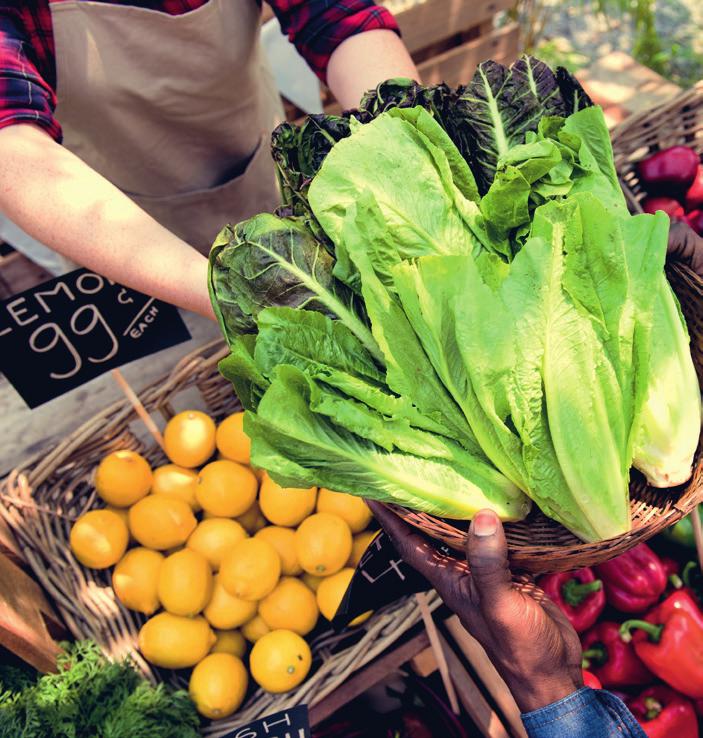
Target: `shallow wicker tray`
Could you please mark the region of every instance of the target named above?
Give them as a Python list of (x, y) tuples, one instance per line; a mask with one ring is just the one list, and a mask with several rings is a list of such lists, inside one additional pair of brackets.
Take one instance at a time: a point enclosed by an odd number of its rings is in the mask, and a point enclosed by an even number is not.
[[(156, 443), (149, 437), (126, 399), (113, 404), (84, 424), (51, 451), (45, 451), (5, 478), (0, 487), (0, 514), (14, 531), (25, 559), (56, 605), (72, 635), (78, 639), (94, 639), (109, 657), (117, 659), (128, 655), (147, 678), (186, 687), (188, 672), (172, 672), (152, 668), (137, 650), (137, 634), (145, 618), (122, 607), (112, 591), (109, 572), (84, 569), (70, 553), (69, 535), (72, 522), (90, 508), (102, 506), (91, 483), (95, 467), (106, 453), (126, 447), (143, 453), (152, 464), (168, 461)], [(253, 690), (242, 708), (232, 718), (208, 723), (202, 733), (215, 738), (245, 723), (298, 704), (315, 705), (357, 670), (384, 651), (422, 619), (414, 598), (405, 598), (382, 609), (355, 630), (336, 635), (331, 631), (318, 633), (312, 643), (314, 661), (312, 674), (298, 689), (280, 696)], [(230, 384), (219, 375), (216, 362), (226, 354), (223, 341), (212, 342), (185, 357), (170, 374), (138, 393), (141, 401), (157, 422), (163, 423), (177, 411), (193, 407), (200, 407), (219, 419), (239, 408)], [(428, 603), (433, 610), (441, 603), (434, 593)]]
[[(630, 488), (632, 529), (628, 534), (596, 543), (583, 543), (561, 526), (534, 509), (525, 521), (506, 525), (512, 567), (535, 573), (567, 570), (596, 564), (623, 553), (675, 523), (703, 501), (703, 453), (699, 445), (693, 477), (687, 485), (669, 491), (648, 487), (643, 477), (634, 471)], [(631, 117), (614, 130), (612, 138), (616, 165), (624, 191), (633, 212), (642, 212), (639, 202), (644, 195), (636, 171), (636, 163), (662, 147), (684, 144), (703, 154), (703, 81), (695, 87), (664, 105)], [(689, 269), (680, 265), (669, 265), (667, 271), (669, 279), (681, 303), (690, 330), (692, 355), (703, 387), (703, 281)], [(463, 550), (466, 539), (466, 527), (428, 515), (394, 507), (395, 511), (409, 523), (458, 550)]]

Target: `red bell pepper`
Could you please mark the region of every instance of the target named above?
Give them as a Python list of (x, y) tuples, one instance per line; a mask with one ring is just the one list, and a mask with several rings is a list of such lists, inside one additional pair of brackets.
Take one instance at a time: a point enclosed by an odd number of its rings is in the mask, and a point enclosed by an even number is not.
[(694, 708), (690, 701), (673, 690), (665, 686), (658, 685), (651, 687), (643, 692), (638, 696), (627, 701), (627, 705), (649, 738), (699, 738), (698, 722)]
[(699, 699), (694, 701), (694, 708), (699, 717), (703, 717), (703, 699)]
[(699, 164), (694, 180), (686, 194), (684, 205), (687, 211), (690, 211), (699, 208), (703, 205), (703, 165)]
[(685, 216), (685, 220), (692, 229), (699, 235), (703, 235), (703, 210), (698, 209), (691, 211)]
[(642, 543), (621, 555), (596, 567), (596, 573), (603, 582), (607, 602), (619, 611), (627, 613), (640, 613), (655, 605), (666, 588), (667, 577), (660, 559), (646, 544)]
[(672, 218), (684, 218), (685, 212), (683, 207), (676, 199), (665, 196), (651, 196), (645, 198), (641, 204), (645, 213), (653, 214), (660, 210), (663, 211)]
[(605, 597), (601, 580), (596, 579), (593, 572), (589, 567), (570, 572), (559, 572), (545, 575), (539, 579), (538, 584), (545, 593), (560, 608), (577, 632), (580, 633), (593, 626), (605, 607)]
[(682, 568), (678, 561), (671, 557), (661, 557), (660, 559), (665, 572), (667, 576), (667, 585), (669, 590), (677, 590), (683, 588), (684, 584), (682, 577)]
[(603, 689), (602, 685), (600, 681), (592, 672), (582, 669), (582, 673), (584, 685), (593, 689)]
[(613, 688), (646, 685), (651, 683), (654, 678), (652, 674), (637, 656), (631, 643), (624, 642), (620, 635), (620, 623), (604, 621), (599, 623), (585, 634), (582, 639), (584, 667), (594, 673), (604, 686), (609, 689)]
[(673, 688), (694, 699), (703, 699), (703, 614), (687, 591), (678, 590), (640, 620), (629, 620), (622, 624), (620, 631), (624, 640), (632, 640), (636, 654), (653, 673)]
[(675, 192), (685, 195), (695, 179), (700, 161), (698, 155), (691, 148), (684, 146), (675, 146), (656, 153), (638, 164), (638, 172), (645, 189), (651, 194), (671, 194)]

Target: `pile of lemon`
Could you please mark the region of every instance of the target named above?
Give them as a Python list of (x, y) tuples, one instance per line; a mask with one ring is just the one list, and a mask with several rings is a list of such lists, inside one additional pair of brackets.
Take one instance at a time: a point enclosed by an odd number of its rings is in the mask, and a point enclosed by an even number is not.
[[(295, 688), (308, 676), (312, 655), (304, 637), (315, 628), (320, 613), (331, 621), (363, 553), (375, 534), (366, 530), (373, 516), (362, 499), (321, 488), (284, 489), (250, 465), (250, 442), (243, 430), (243, 412), (229, 416), (218, 427), (207, 414), (195, 410), (176, 414), (164, 430), (164, 449), (171, 463), (153, 469), (139, 453), (122, 449), (101, 460), (95, 475), (95, 489), (108, 508), (89, 511), (74, 522), (70, 537), (71, 550), (84, 566), (103, 570), (116, 564), (111, 580), (116, 596), (127, 608), (150, 616), (139, 632), (139, 647), (146, 660), (159, 667), (177, 669), (193, 667), (188, 690), (202, 715), (214, 719), (228, 716), (239, 708), (248, 689), (247, 650), (249, 670), (254, 681), (268, 692), (281, 693)], [(362, 623), (370, 612), (352, 623)]]

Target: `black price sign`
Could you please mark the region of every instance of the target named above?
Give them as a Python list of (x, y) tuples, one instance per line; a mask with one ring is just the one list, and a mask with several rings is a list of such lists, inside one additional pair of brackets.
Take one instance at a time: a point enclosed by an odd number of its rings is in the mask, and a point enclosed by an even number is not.
[[(334, 628), (341, 629), (358, 616), (370, 610), (376, 610), (405, 596), (432, 589), (432, 585), (401, 558), (387, 534), (382, 530), (371, 542), (363, 555), (332, 623)], [(448, 547), (441, 545), (437, 548), (444, 556), (454, 556)]]
[(226, 734), (223, 738), (310, 738), (309, 714), (307, 706), (298, 706), (289, 710), (283, 711), (250, 723)]
[(114, 283), (99, 275), (84, 269), (79, 269), (12, 297), (0, 305), (0, 368), (31, 409), (77, 387), (111, 369), (191, 339), (189, 331), (175, 307)]

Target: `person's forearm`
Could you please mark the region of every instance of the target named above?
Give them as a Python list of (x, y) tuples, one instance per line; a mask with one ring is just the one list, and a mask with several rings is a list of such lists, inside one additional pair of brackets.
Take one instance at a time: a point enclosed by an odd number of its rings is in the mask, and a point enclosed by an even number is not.
[(214, 317), (207, 292), (207, 259), (159, 224), (113, 185), (68, 150), (56, 143), (39, 128), (23, 124), (0, 129), (0, 209), (28, 234), (72, 260), (124, 285), (209, 317)]
[(407, 77), (420, 81), (417, 69), (401, 39), (392, 31), (379, 29), (351, 36), (337, 47), (330, 58), (327, 73), (328, 84), (333, 94), (344, 108), (356, 107), (365, 92), (376, 87), (379, 83), (393, 77)]

